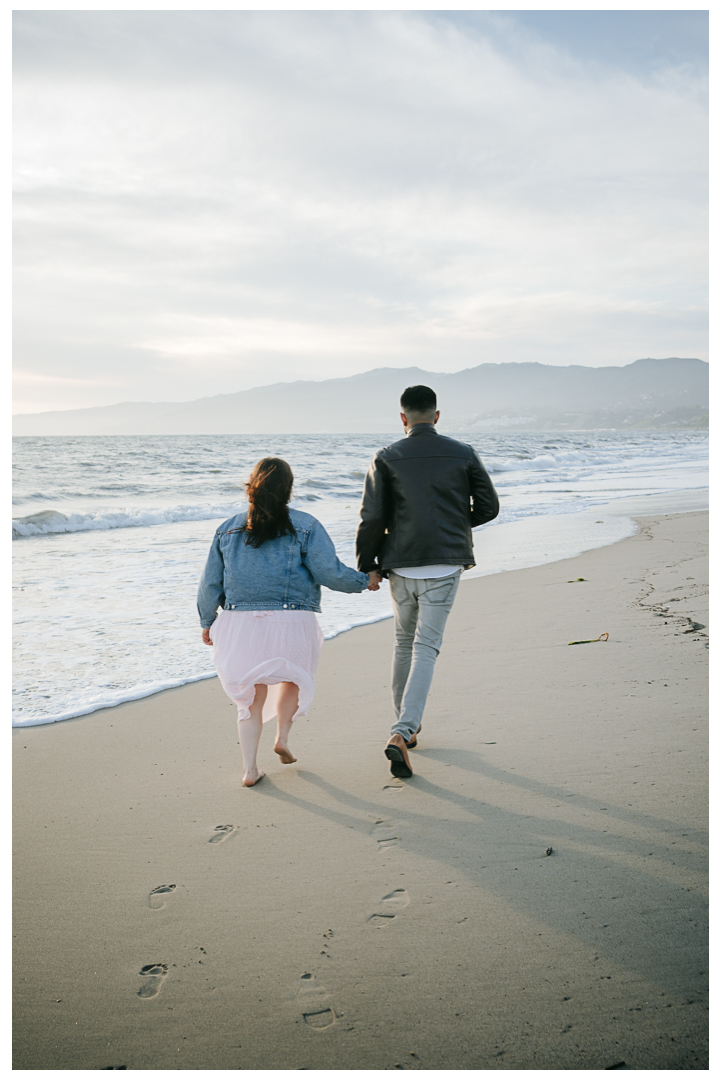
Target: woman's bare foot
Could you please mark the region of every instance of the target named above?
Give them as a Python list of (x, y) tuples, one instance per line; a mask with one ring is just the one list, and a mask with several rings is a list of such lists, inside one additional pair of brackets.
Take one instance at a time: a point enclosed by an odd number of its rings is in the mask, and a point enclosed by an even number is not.
[(297, 758), (292, 753), (286, 745), (276, 741), (274, 748), (274, 752), (279, 756), (282, 763), (287, 764), (293, 763), (297, 761)]
[(242, 780), (243, 786), (250, 787), (255, 786), (265, 775), (264, 771), (257, 771), (254, 773), (245, 773)]

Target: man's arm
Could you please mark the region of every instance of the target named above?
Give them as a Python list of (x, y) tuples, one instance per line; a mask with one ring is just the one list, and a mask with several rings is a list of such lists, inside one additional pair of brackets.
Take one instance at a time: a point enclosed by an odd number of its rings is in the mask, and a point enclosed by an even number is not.
[(356, 537), (357, 568), (367, 574), (378, 566), (378, 560), (388, 523), (387, 514), (387, 504), (389, 493), (384, 467), (380, 459), (376, 456), (368, 471), (365, 480), (363, 498), (360, 511), (361, 520)]
[(469, 472), (471, 503), (471, 527), (476, 527), (492, 520), (498, 516), (499, 510), (499, 500), (491, 480), (477, 454), (473, 451), (473, 457), (469, 465)]

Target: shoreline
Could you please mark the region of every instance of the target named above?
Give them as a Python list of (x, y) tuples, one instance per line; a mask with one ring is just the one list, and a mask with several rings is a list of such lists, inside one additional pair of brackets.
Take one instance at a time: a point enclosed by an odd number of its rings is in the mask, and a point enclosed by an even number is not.
[[(663, 508), (673, 503), (685, 503), (687, 508), (672, 512), (689, 513), (707, 509), (707, 489), (685, 489), (679, 492), (613, 499), (590, 510), (586, 509), (562, 513), (532, 516), (498, 524), (492, 523), (475, 536), (476, 543), (485, 550), (478, 551), (478, 560), (493, 561), (496, 568), (486, 570), (479, 563), (461, 576), (461, 584), (479, 577), (550, 564), (581, 555), (588, 551), (622, 542), (631, 532), (618, 525), (622, 521), (633, 521), (644, 514), (625, 512), (634, 505), (642, 510), (646, 503)], [(214, 671), (192, 675), (150, 688), (137, 687), (127, 691), (120, 691), (116, 700), (104, 699), (100, 703), (54, 715), (12, 721), (12, 730), (43, 726), (86, 716), (133, 701), (145, 699), (178, 687), (217, 677)], [(539, 555), (543, 540), (557, 544), (557, 535), (567, 517), (573, 519), (576, 529), (576, 536), (568, 551), (545, 557)], [(596, 513), (601, 512), (614, 520), (615, 531), (598, 545), (585, 528), (585, 543), (578, 525), (581, 520), (594, 521)], [(326, 642), (360, 627), (392, 618), (392, 611), (372, 616), (358, 615), (357, 620), (323, 635)], [(504, 555), (507, 550), (517, 550), (528, 543), (525, 534), (529, 534), (530, 547), (514, 566), (517, 556)], [(654, 512), (666, 514), (664, 508)], [(384, 603), (383, 597), (373, 603)]]
[[(254, 789), (243, 789), (234, 708), (212, 678), (98, 712), (92, 724), (51, 724), (15, 729), (15, 1068), (276, 1069), (485, 1069), (707, 1069), (706, 840), (707, 640), (706, 591), (706, 512), (642, 518), (633, 537), (561, 562), (471, 579), (458, 594), (437, 668), (410, 781), (392, 780), (382, 751), (391, 719), (388, 682), (393, 625), (387, 620), (332, 638), (322, 649), (314, 707), (292, 732), (297, 765), (281, 766), (264, 737), (260, 760), (268, 776)], [(610, 640), (567, 649), (567, 643), (608, 631)]]

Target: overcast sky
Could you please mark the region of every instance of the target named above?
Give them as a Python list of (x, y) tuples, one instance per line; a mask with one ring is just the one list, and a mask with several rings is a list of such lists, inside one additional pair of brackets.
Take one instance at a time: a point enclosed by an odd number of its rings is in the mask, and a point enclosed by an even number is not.
[(707, 126), (707, 13), (687, 11), (408, 12), (28, 11), (15, 13), (15, 348), (17, 413), (98, 405), (127, 400), (186, 400), (281, 381), (330, 378), (386, 366), (453, 371), (487, 362), (534, 360), (552, 364), (621, 365), (644, 356), (707, 356), (706, 212)]

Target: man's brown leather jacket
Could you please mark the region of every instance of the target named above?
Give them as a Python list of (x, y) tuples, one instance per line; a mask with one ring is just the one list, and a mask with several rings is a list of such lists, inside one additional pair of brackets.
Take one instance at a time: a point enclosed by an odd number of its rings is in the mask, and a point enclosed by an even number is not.
[(366, 477), (356, 542), (357, 566), (363, 573), (379, 567), (383, 575), (393, 568), (438, 564), (471, 567), (474, 563), (471, 529), (495, 518), (499, 511), (498, 498), (491, 481), (476, 452), (470, 445), (438, 434), (432, 424), (416, 424), (410, 430), (407, 437), (377, 452)]

